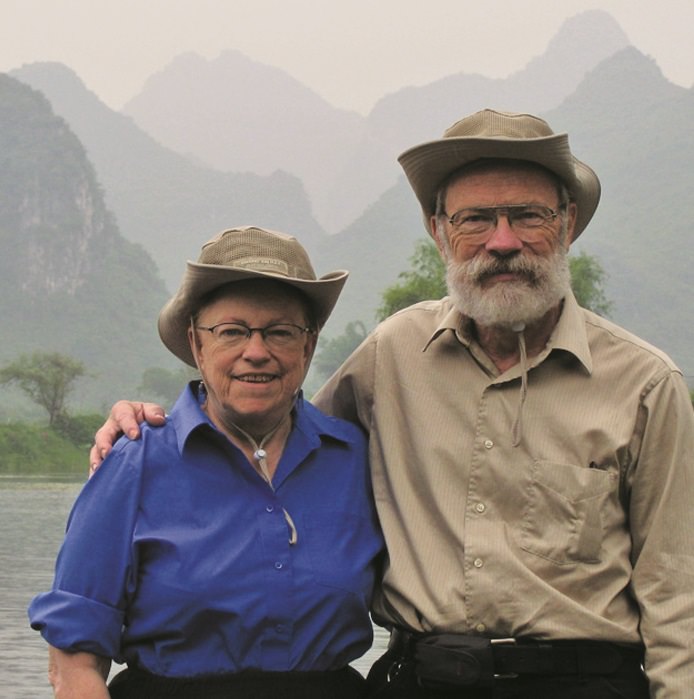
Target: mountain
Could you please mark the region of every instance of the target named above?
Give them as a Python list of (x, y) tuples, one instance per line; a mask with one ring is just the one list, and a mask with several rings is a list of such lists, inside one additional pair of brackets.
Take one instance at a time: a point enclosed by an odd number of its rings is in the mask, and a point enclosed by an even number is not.
[[(406, 88), (379, 101), (368, 118), (333, 107), (282, 70), (257, 63), (237, 51), (229, 51), (210, 61), (193, 54), (181, 55), (147, 81), (141, 93), (126, 104), (123, 111), (160, 142), (178, 152), (188, 154), (222, 170), (266, 173), (278, 168), (296, 174), (305, 185), (316, 218), (330, 234), (343, 229), (398, 180), (397, 153), (409, 146), (435, 137), (462, 115), (493, 104), (513, 109), (551, 109), (574, 90), (587, 70), (628, 44), (628, 40), (613, 18), (603, 11), (589, 11), (566, 21), (545, 52), (521, 71), (502, 81), (459, 72), (427, 86)], [(528, 28), (518, 27), (521, 34)]]
[(110, 109), (95, 96), (69, 68), (57, 63), (36, 63), (11, 71), (12, 76), (46, 95), (56, 113), (65, 119), (85, 147), (104, 188), (108, 208), (115, 213), (121, 232), (129, 240), (142, 244), (154, 259), (169, 289), (175, 289), (180, 281), (186, 259), (196, 259), (202, 243), (224, 228), (251, 223), (281, 230), (296, 231), (308, 246), (317, 245), (326, 235), (313, 216), (302, 183), (293, 175), (278, 171), (265, 175), (220, 172), (163, 147), (127, 117)]
[(314, 259), (317, 267), (324, 270), (345, 269), (350, 270), (350, 276), (337, 305), (324, 332), (325, 335), (340, 334), (349, 321), (360, 320), (369, 329), (374, 326), (376, 309), (381, 305), (381, 296), (384, 289), (397, 282), (399, 274), (410, 267), (409, 260), (414, 252), (416, 241), (428, 237), (422, 225), (421, 211), (414, 196), (402, 175), (395, 184), (388, 190), (353, 223), (347, 229), (331, 237), (315, 252)]
[(365, 125), (362, 117), (355, 113), (337, 109), (282, 70), (253, 61), (238, 51), (225, 51), (218, 58), (209, 61), (195, 54), (189, 53), (178, 56), (164, 69), (149, 78), (142, 91), (125, 105), (123, 111), (144, 129), (174, 151), (191, 155), (220, 170), (268, 174), (278, 169), (296, 174), (305, 185), (319, 218), (341, 227), (343, 220), (333, 221), (335, 212), (325, 205), (323, 195), (325, 181), (341, 170), (346, 154), (358, 146), (363, 137)]
[(594, 220), (576, 246), (595, 255), (609, 274), (605, 290), (615, 305), (614, 318), (629, 329), (667, 351), (679, 364), (694, 386), (694, 311), (690, 299), (692, 221), (694, 217), (694, 198), (690, 195), (694, 184), (694, 88), (687, 89), (668, 83), (653, 60), (630, 48), (619, 53), (590, 73), (576, 92), (559, 107), (546, 115), (551, 122), (569, 133), (575, 151), (597, 171), (603, 184), (602, 200)]
[(0, 74), (0, 311), (4, 327), (0, 358), (1, 363), (14, 360), (19, 354), (40, 351), (61, 352), (84, 362), (91, 376), (80, 381), (77, 402), (100, 410), (121, 395), (132, 393), (146, 367), (172, 364), (156, 332), (156, 316), (168, 295), (152, 261), (141, 246), (125, 241), (104, 202), (103, 195), (84, 149), (64, 120), (56, 116), (44, 96), (9, 76)]
[[(592, 223), (575, 247), (595, 255), (608, 273), (607, 296), (614, 302), (613, 319), (672, 354), (694, 386), (694, 332), (686, 282), (692, 208), (694, 115), (692, 91), (668, 83), (654, 61), (624, 43), (625, 38), (612, 19), (602, 11), (590, 11), (568, 21), (543, 54), (504, 81), (491, 81), (480, 76), (461, 76), (456, 103), (444, 104), (438, 83), (386, 97), (371, 114), (363, 138), (373, 140), (374, 148), (353, 149), (350, 156), (363, 159), (357, 197), (368, 201), (354, 221), (328, 238), (313, 218), (299, 180), (282, 172), (268, 176), (217, 172), (157, 144), (129, 118), (106, 109), (68, 69), (54, 65), (29, 66), (15, 72), (40, 86), (85, 144), (123, 231), (137, 229), (137, 239), (149, 249), (156, 247), (155, 261), (168, 260), (170, 286), (177, 284), (184, 257), (196, 256), (200, 241), (233, 220), (219, 215), (225, 202), (234, 201), (231, 207), (248, 205), (246, 184), (259, 195), (255, 216), (244, 221), (272, 225), (263, 212), (272, 212), (274, 227), (296, 233), (310, 250), (318, 274), (346, 267), (352, 274), (324, 334), (339, 335), (348, 321), (359, 320), (371, 328), (383, 289), (397, 281), (398, 273), (408, 268), (416, 239), (426, 238), (418, 206), (395, 161), (398, 134), (414, 128), (403, 147), (439, 137), (446, 126), (478, 106), (539, 112), (558, 130), (568, 131), (575, 152), (597, 170), (603, 184), (603, 200)], [(347, 165), (340, 173), (324, 171), (326, 186), (335, 187), (344, 201), (353, 199)], [(485, 104), (472, 106), (470, 94), (485, 97)], [(428, 134), (418, 105), (431, 117)], [(540, 109), (524, 102), (532, 93)], [(391, 175), (383, 176), (386, 151)], [(259, 152), (262, 136), (259, 131), (254, 141)], [(373, 188), (378, 193), (370, 199), (365, 194)], [(496, 85), (496, 91), (488, 94), (485, 86)], [(326, 162), (339, 156), (325, 154)], [(377, 153), (369, 165), (368, 153)], [(340, 138), (332, 146), (340, 149)]]
[[(574, 93), (554, 109), (541, 113), (557, 132), (568, 132), (573, 152), (597, 171), (603, 186), (602, 199), (594, 219), (575, 245), (575, 252), (584, 251), (596, 257), (607, 273), (606, 296), (615, 304), (610, 318), (669, 353), (694, 386), (694, 307), (690, 302), (692, 221), (694, 217), (694, 169), (694, 89), (681, 88), (667, 81), (654, 61), (630, 46), (603, 61), (587, 74)], [(352, 272), (332, 319), (333, 329), (342, 329), (349, 321), (360, 320), (372, 328), (383, 289), (397, 281), (398, 272), (408, 268), (416, 239), (427, 238), (415, 198), (403, 177), (345, 231), (334, 237), (318, 252), (321, 268), (346, 268)]]
[(609, 14), (592, 10), (566, 21), (545, 52), (507, 80), (495, 80), (458, 73), (421, 88), (408, 88), (382, 99), (368, 118), (333, 108), (284, 72), (257, 63), (236, 52), (228, 52), (211, 62), (190, 54), (178, 58), (148, 82), (143, 91), (125, 107), (134, 117), (116, 113), (101, 102), (69, 68), (55, 63), (36, 63), (13, 70), (11, 75), (47, 95), (56, 113), (65, 119), (86, 148), (124, 237), (142, 244), (153, 257), (169, 289), (177, 287), (185, 259), (197, 257), (200, 242), (225, 227), (240, 223), (253, 223), (296, 233), (311, 252), (343, 243), (327, 241), (318, 217), (333, 234), (344, 230), (347, 239), (363, 213), (397, 182), (400, 172), (395, 156), (404, 148), (440, 135), (444, 128), (467, 112), (491, 104), (511, 109), (555, 106), (576, 87), (581, 75), (604, 56), (613, 54), (627, 39)]
[[(386, 142), (398, 153), (415, 144), (438, 138), (446, 128), (463, 116), (493, 105), (498, 109), (513, 111), (537, 113), (554, 108), (575, 91), (587, 73), (607, 58), (629, 45), (628, 38), (612, 16), (601, 10), (589, 10), (566, 20), (541, 55), (534, 58), (522, 69), (503, 79), (495, 79), (459, 72), (423, 86), (406, 88), (383, 98), (377, 103), (368, 118), (371, 132)], [(519, 26), (519, 34), (527, 30)]]

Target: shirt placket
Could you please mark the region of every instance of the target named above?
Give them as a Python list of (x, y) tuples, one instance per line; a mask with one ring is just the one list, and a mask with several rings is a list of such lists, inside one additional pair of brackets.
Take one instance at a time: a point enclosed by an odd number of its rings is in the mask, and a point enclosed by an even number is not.
[[(511, 422), (506, 418), (510, 408), (504, 404), (509, 390), (513, 393), (513, 386), (507, 386), (505, 390), (499, 385), (492, 383), (482, 393), (478, 405), (474, 440), (471, 454), (465, 513), (464, 564), (466, 616), (469, 629), (482, 635), (498, 635), (500, 608), (492, 608), (489, 600), (503, 601), (508, 571), (504, 563), (508, 555), (502, 497), (493, 485), (500, 480), (495, 477), (504, 462), (509, 460), (508, 447), (511, 440)], [(512, 458), (522, 458), (520, 449), (512, 449)], [(513, 477), (509, 469), (501, 476), (505, 479)]]
[(291, 660), (291, 642), (293, 634), (292, 613), (293, 605), (294, 565), (287, 524), (281, 502), (274, 491), (267, 485), (267, 496), (258, 504), (259, 510), (258, 517), (267, 584), (267, 593), (265, 597), (267, 608), (267, 623), (262, 635), (262, 652), (265, 665), (280, 668), (289, 668)]

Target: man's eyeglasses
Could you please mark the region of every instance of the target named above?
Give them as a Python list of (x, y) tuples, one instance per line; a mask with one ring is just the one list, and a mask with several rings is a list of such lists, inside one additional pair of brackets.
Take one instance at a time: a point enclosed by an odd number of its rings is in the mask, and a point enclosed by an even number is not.
[(194, 326), (198, 329), (210, 332), (218, 343), (227, 347), (235, 347), (240, 346), (249, 340), (254, 332), (258, 332), (267, 346), (276, 349), (289, 349), (296, 348), (300, 345), (304, 335), (314, 333), (312, 329), (289, 323), (276, 323), (264, 327), (252, 328), (240, 323), (224, 322), (209, 327), (201, 326)]
[(449, 216), (445, 214), (450, 224), (462, 235), (473, 235), (489, 233), (497, 228), (499, 216), (504, 215), (508, 220), (509, 224), (515, 231), (520, 232), (542, 227), (558, 217), (560, 213), (548, 207), (537, 205), (522, 205), (464, 208)]

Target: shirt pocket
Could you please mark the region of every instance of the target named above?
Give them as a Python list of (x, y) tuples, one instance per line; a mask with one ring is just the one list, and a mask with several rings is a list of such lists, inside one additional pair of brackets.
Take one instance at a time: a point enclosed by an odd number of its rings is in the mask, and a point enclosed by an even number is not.
[(531, 463), (521, 530), (521, 549), (560, 565), (568, 565), (574, 563), (598, 563), (604, 538), (605, 509), (617, 485), (617, 474), (609, 471), (543, 461)]

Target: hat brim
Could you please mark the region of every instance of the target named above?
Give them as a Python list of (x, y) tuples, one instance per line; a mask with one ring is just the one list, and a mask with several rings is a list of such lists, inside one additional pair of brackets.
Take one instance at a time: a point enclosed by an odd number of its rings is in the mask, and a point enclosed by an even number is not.
[(306, 280), (234, 267), (228, 267), (188, 261), (182, 282), (178, 291), (165, 305), (161, 310), (158, 321), (158, 329), (161, 340), (172, 353), (186, 363), (195, 368), (196, 364), (188, 340), (188, 329), (192, 313), (197, 309), (200, 300), (207, 294), (219, 287), (229, 283), (252, 279), (264, 279), (273, 280), (293, 287), (304, 293), (313, 307), (319, 329), (323, 326), (328, 319), (337, 301), (348, 276), (348, 272), (343, 270), (334, 271), (314, 280)]
[(557, 175), (566, 184), (572, 200), (577, 204), (577, 216), (574, 234), (574, 239), (583, 232), (594, 214), (599, 202), (601, 190), (599, 179), (593, 170), (570, 153), (567, 134), (557, 134), (547, 137), (520, 139), (473, 137), (449, 137), (421, 144), (405, 151), (398, 159), (421, 206), (427, 230), (431, 233), (430, 219), (435, 214), (435, 197), (442, 183), (457, 170), (478, 160), (492, 158), (528, 161), (541, 165)]

